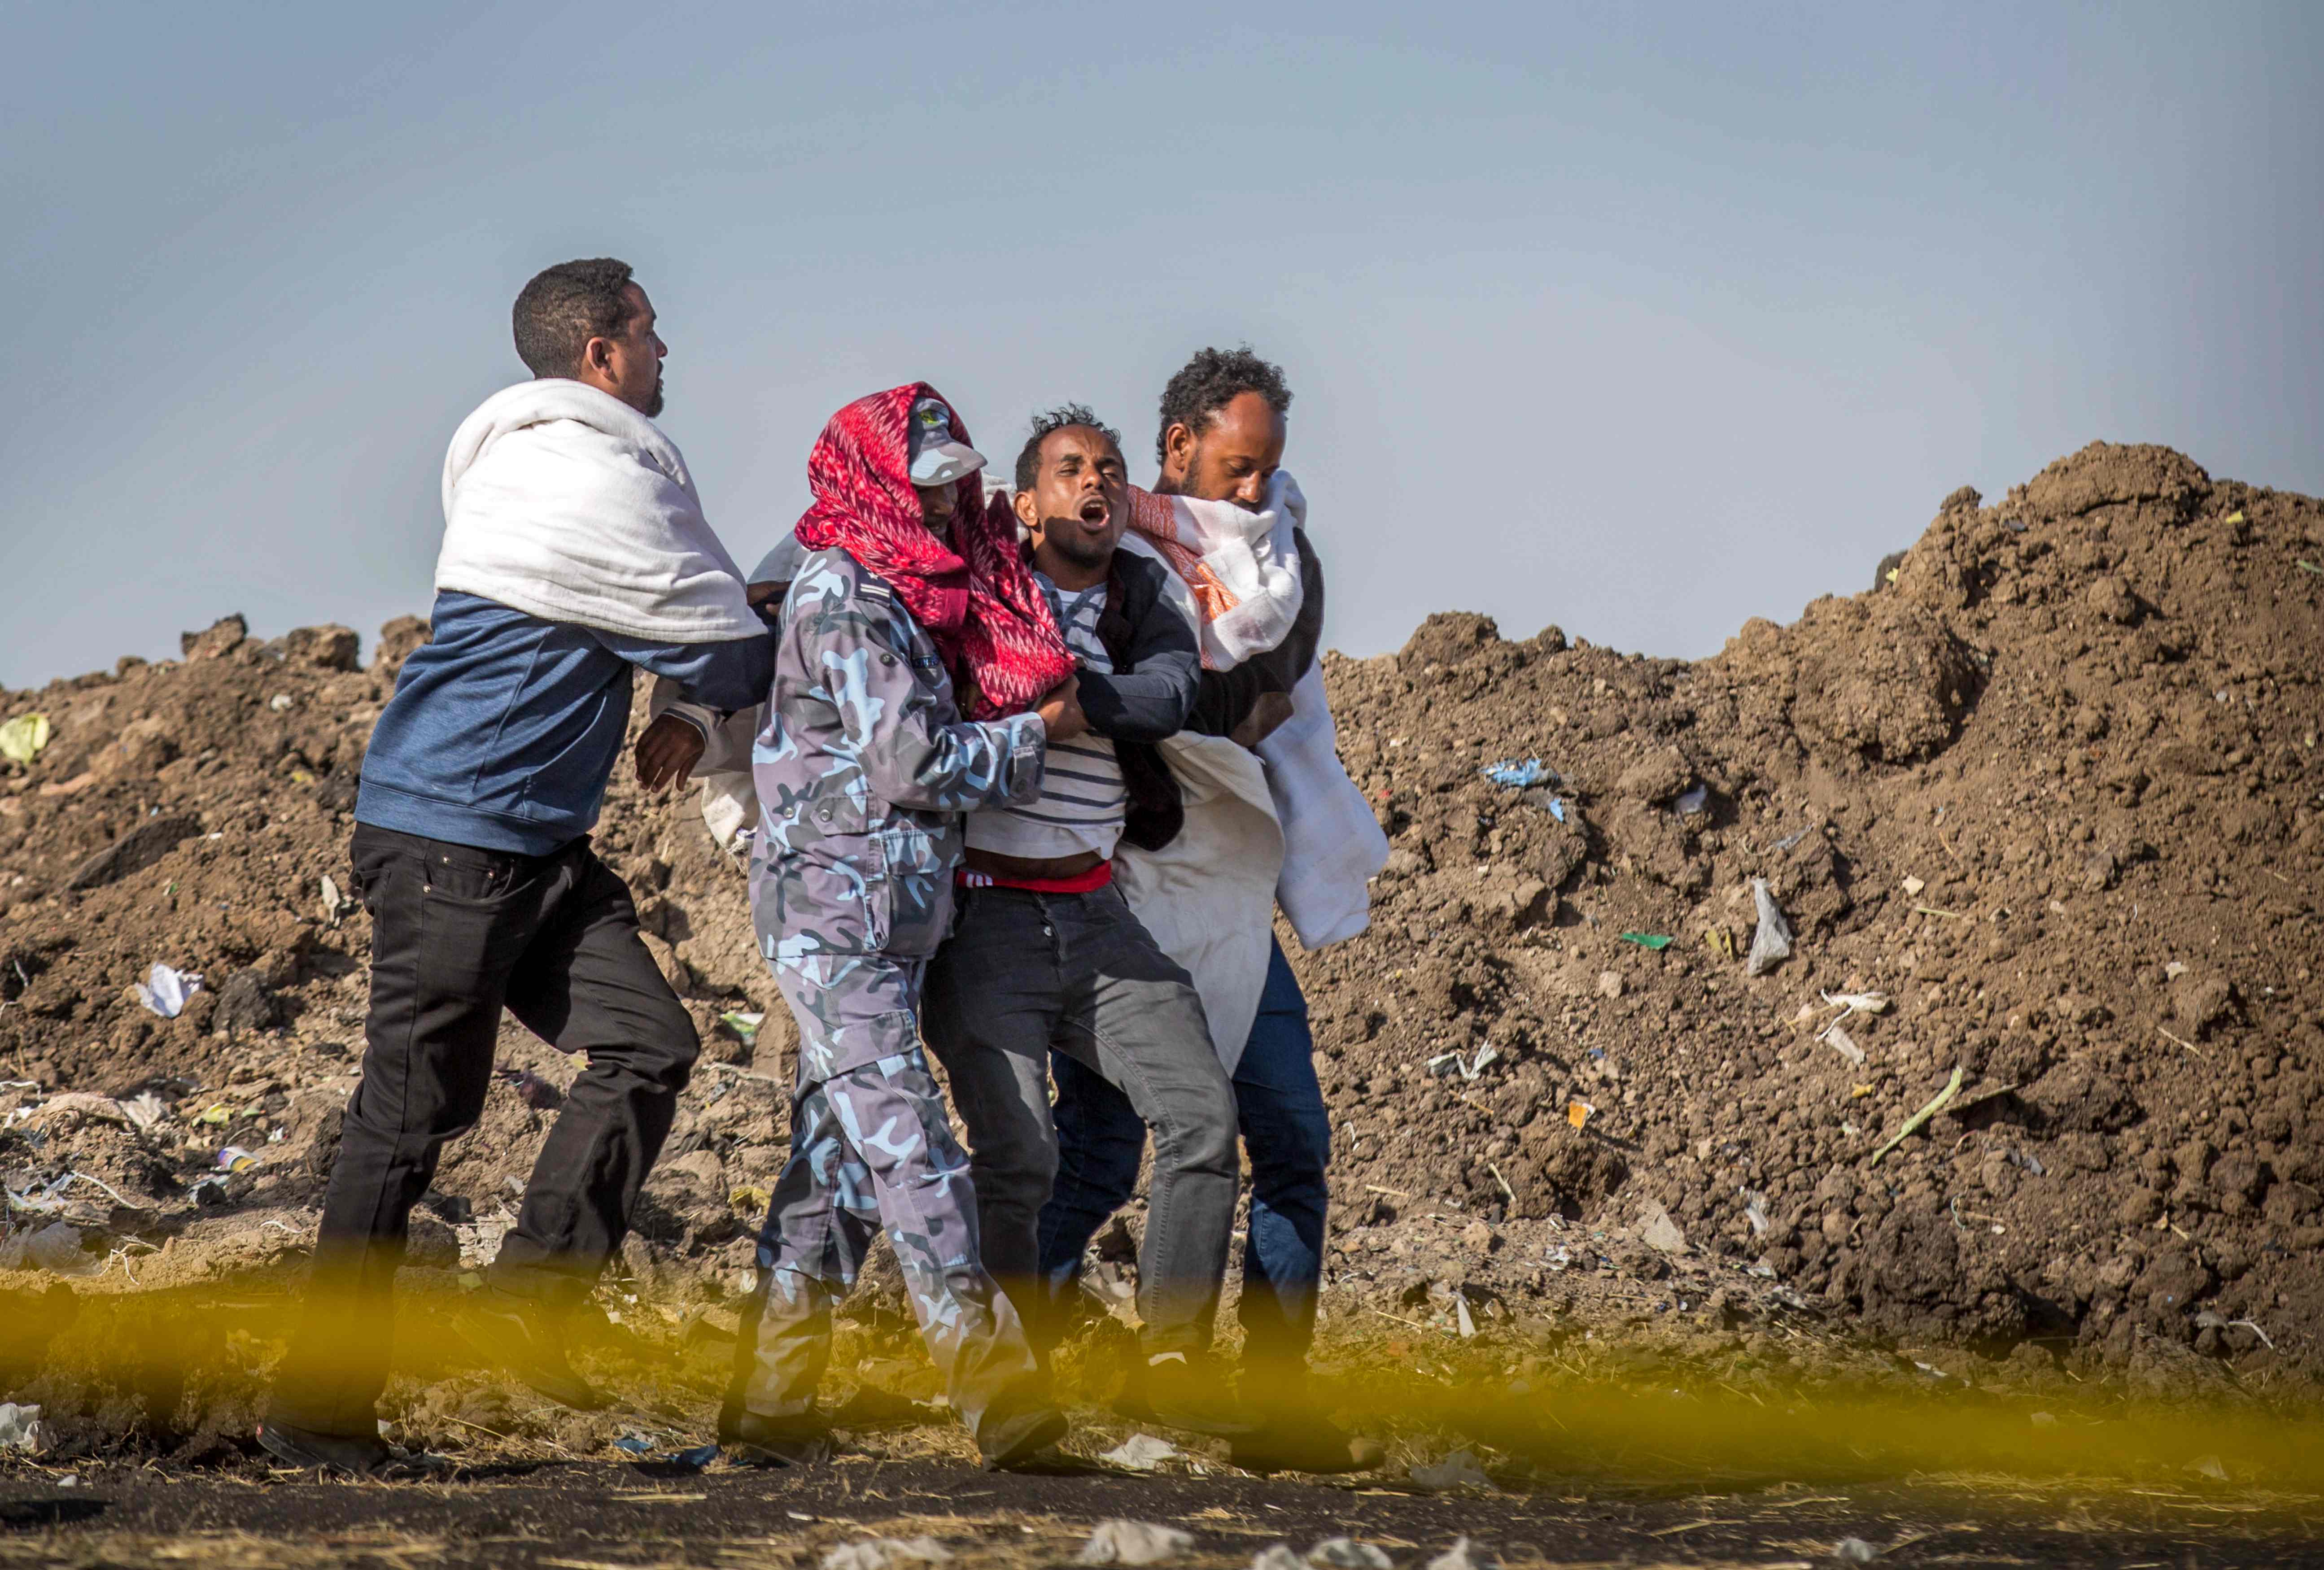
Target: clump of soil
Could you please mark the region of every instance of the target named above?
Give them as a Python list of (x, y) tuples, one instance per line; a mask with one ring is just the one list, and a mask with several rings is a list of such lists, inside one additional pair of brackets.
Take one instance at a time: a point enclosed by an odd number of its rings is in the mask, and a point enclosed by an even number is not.
[[(2193, 1387), (2324, 1373), (2324, 1110), (2319, 946), (2324, 503), (2211, 478), (2168, 449), (2098, 445), (2056, 463), (1993, 507), (1964, 489), (1865, 594), (1816, 601), (1789, 628), (1752, 620), (1718, 657), (1693, 663), (1624, 656), (1550, 630), (1514, 643), (1476, 615), (1432, 616), (1396, 656), (1327, 662), (1345, 760), (1392, 836), (1370, 934), (1300, 956), (1337, 1136), (1327, 1311), (1370, 1310), (1452, 1332), (1572, 1314), (1769, 1316), (2043, 1362), (2057, 1354)], [(0, 1269), (172, 1285), (293, 1255), (304, 1243), (361, 1049), (367, 919), (343, 899), (349, 813), (367, 735), (422, 624), (391, 623), (366, 667), (347, 629), (308, 629), (262, 645), (233, 617), (186, 639), (186, 657), (0, 694), (0, 720), (42, 711), (54, 735), (33, 764), (0, 766), (0, 1175), (41, 1203), (0, 1245)], [(720, 1290), (749, 1261), (751, 1216), (779, 1168), (786, 1126), (788, 1021), (752, 950), (742, 875), (711, 847), (688, 801), (650, 803), (617, 779), (598, 844), (637, 893), (651, 947), (702, 1025), (707, 1048), (622, 1262), (625, 1283)], [(576, 1064), (509, 1024), (483, 1127), (452, 1147), (413, 1236), (418, 1262), (456, 1273), (489, 1256)], [(1796, 937), (1789, 959), (1751, 977), (1755, 879), (1765, 879)], [(131, 990), (158, 961), (205, 978), (181, 1016), (157, 1018)], [(1128, 1234), (1101, 1242), (1092, 1283), (1105, 1304), (1127, 1298)], [(1960, 1071), (1960, 1086), (1924, 1125), (1874, 1158)], [(1505, 786), (1484, 771), (1531, 758), (1539, 777)], [(768, 1015), (755, 1043), (720, 1019), (731, 1010)], [(1850, 1012), (1823, 996), (1880, 994), (1885, 1007)]]

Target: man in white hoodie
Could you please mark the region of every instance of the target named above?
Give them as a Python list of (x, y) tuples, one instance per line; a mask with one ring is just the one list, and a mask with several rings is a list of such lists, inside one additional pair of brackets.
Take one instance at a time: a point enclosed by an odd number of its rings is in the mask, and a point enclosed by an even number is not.
[(378, 1437), (374, 1408), (389, 1370), (390, 1292), (414, 1204), (429, 1187), (444, 1143), (475, 1125), (485, 1102), (503, 1009), (564, 1052), (587, 1054), (537, 1161), (515, 1225), (462, 1318), (465, 1336), (551, 1400), (586, 1408), (603, 1399), (566, 1361), (561, 1324), (619, 1244), (699, 1048), (692, 1021), (641, 940), (630, 891), (590, 849), (590, 835), (624, 737), (636, 668), (665, 676), (713, 712), (758, 704), (771, 684), (774, 647), (732, 560), (709, 528), (683, 457), (650, 418), (662, 408), (661, 344), (651, 303), (622, 262), (604, 259), (552, 266), (528, 283), (513, 308), (515, 345), (537, 379), (501, 390), (455, 433), (443, 476), (446, 526), (429, 642), (407, 659), (364, 760), (350, 860), (372, 926), (371, 993), (362, 1080), (349, 1104), (318, 1228), (307, 1308), (279, 1373), (260, 1442), (290, 1464), (378, 1476), (396, 1463)]

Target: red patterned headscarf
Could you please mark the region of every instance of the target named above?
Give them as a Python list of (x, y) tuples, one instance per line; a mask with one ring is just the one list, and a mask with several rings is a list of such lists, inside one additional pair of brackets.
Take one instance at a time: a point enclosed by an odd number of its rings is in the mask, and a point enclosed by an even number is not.
[[(794, 530), (799, 542), (812, 551), (837, 546), (890, 585), (937, 646), (960, 684), (970, 718), (989, 719), (1029, 709), (1075, 668), (1047, 601), (1018, 551), (1016, 519), (1002, 497), (985, 507), (977, 474), (961, 479), (950, 546), (926, 528), (918, 494), (908, 478), (909, 412), (920, 398), (943, 398), (926, 383), (913, 383), (868, 396), (842, 408), (830, 420), (809, 456), (809, 480), (816, 500)], [(964, 445), (971, 440), (954, 409), (951, 431)]]

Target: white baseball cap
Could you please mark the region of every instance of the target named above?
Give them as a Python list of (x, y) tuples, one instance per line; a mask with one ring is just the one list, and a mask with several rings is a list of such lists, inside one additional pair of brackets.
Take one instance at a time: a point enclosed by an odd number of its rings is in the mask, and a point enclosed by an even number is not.
[(988, 462), (982, 454), (954, 437), (951, 409), (940, 399), (923, 397), (912, 408), (909, 430), (909, 478), (915, 486), (932, 487), (953, 482), (982, 470)]

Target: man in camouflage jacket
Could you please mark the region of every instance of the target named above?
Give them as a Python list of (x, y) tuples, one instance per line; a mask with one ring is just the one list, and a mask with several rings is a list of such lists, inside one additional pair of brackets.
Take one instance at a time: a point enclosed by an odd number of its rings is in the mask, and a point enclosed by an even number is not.
[[(835, 546), (806, 555), (786, 601), (767, 726), (752, 750), (761, 819), (751, 863), (751, 898), (758, 941), (800, 1030), (790, 1152), (760, 1234), (758, 1286), (743, 1325), (720, 1437), (747, 1460), (798, 1461), (828, 1451), (812, 1401), (829, 1354), (832, 1303), (852, 1286), (877, 1226), (885, 1226), (933, 1358), (989, 1464), (1008, 1466), (1049, 1446), (1065, 1433), (1014, 1308), (982, 1265), (968, 1160), (951, 1134), (945, 1100), (927, 1067), (918, 1024), (923, 972), (950, 923), (964, 809), (1037, 797), (1048, 739), (1081, 724), (1070, 681), (1034, 710), (982, 722), (963, 720), (940, 650), (890, 584)], [(950, 483), (919, 488), (931, 528), (951, 521)]]

